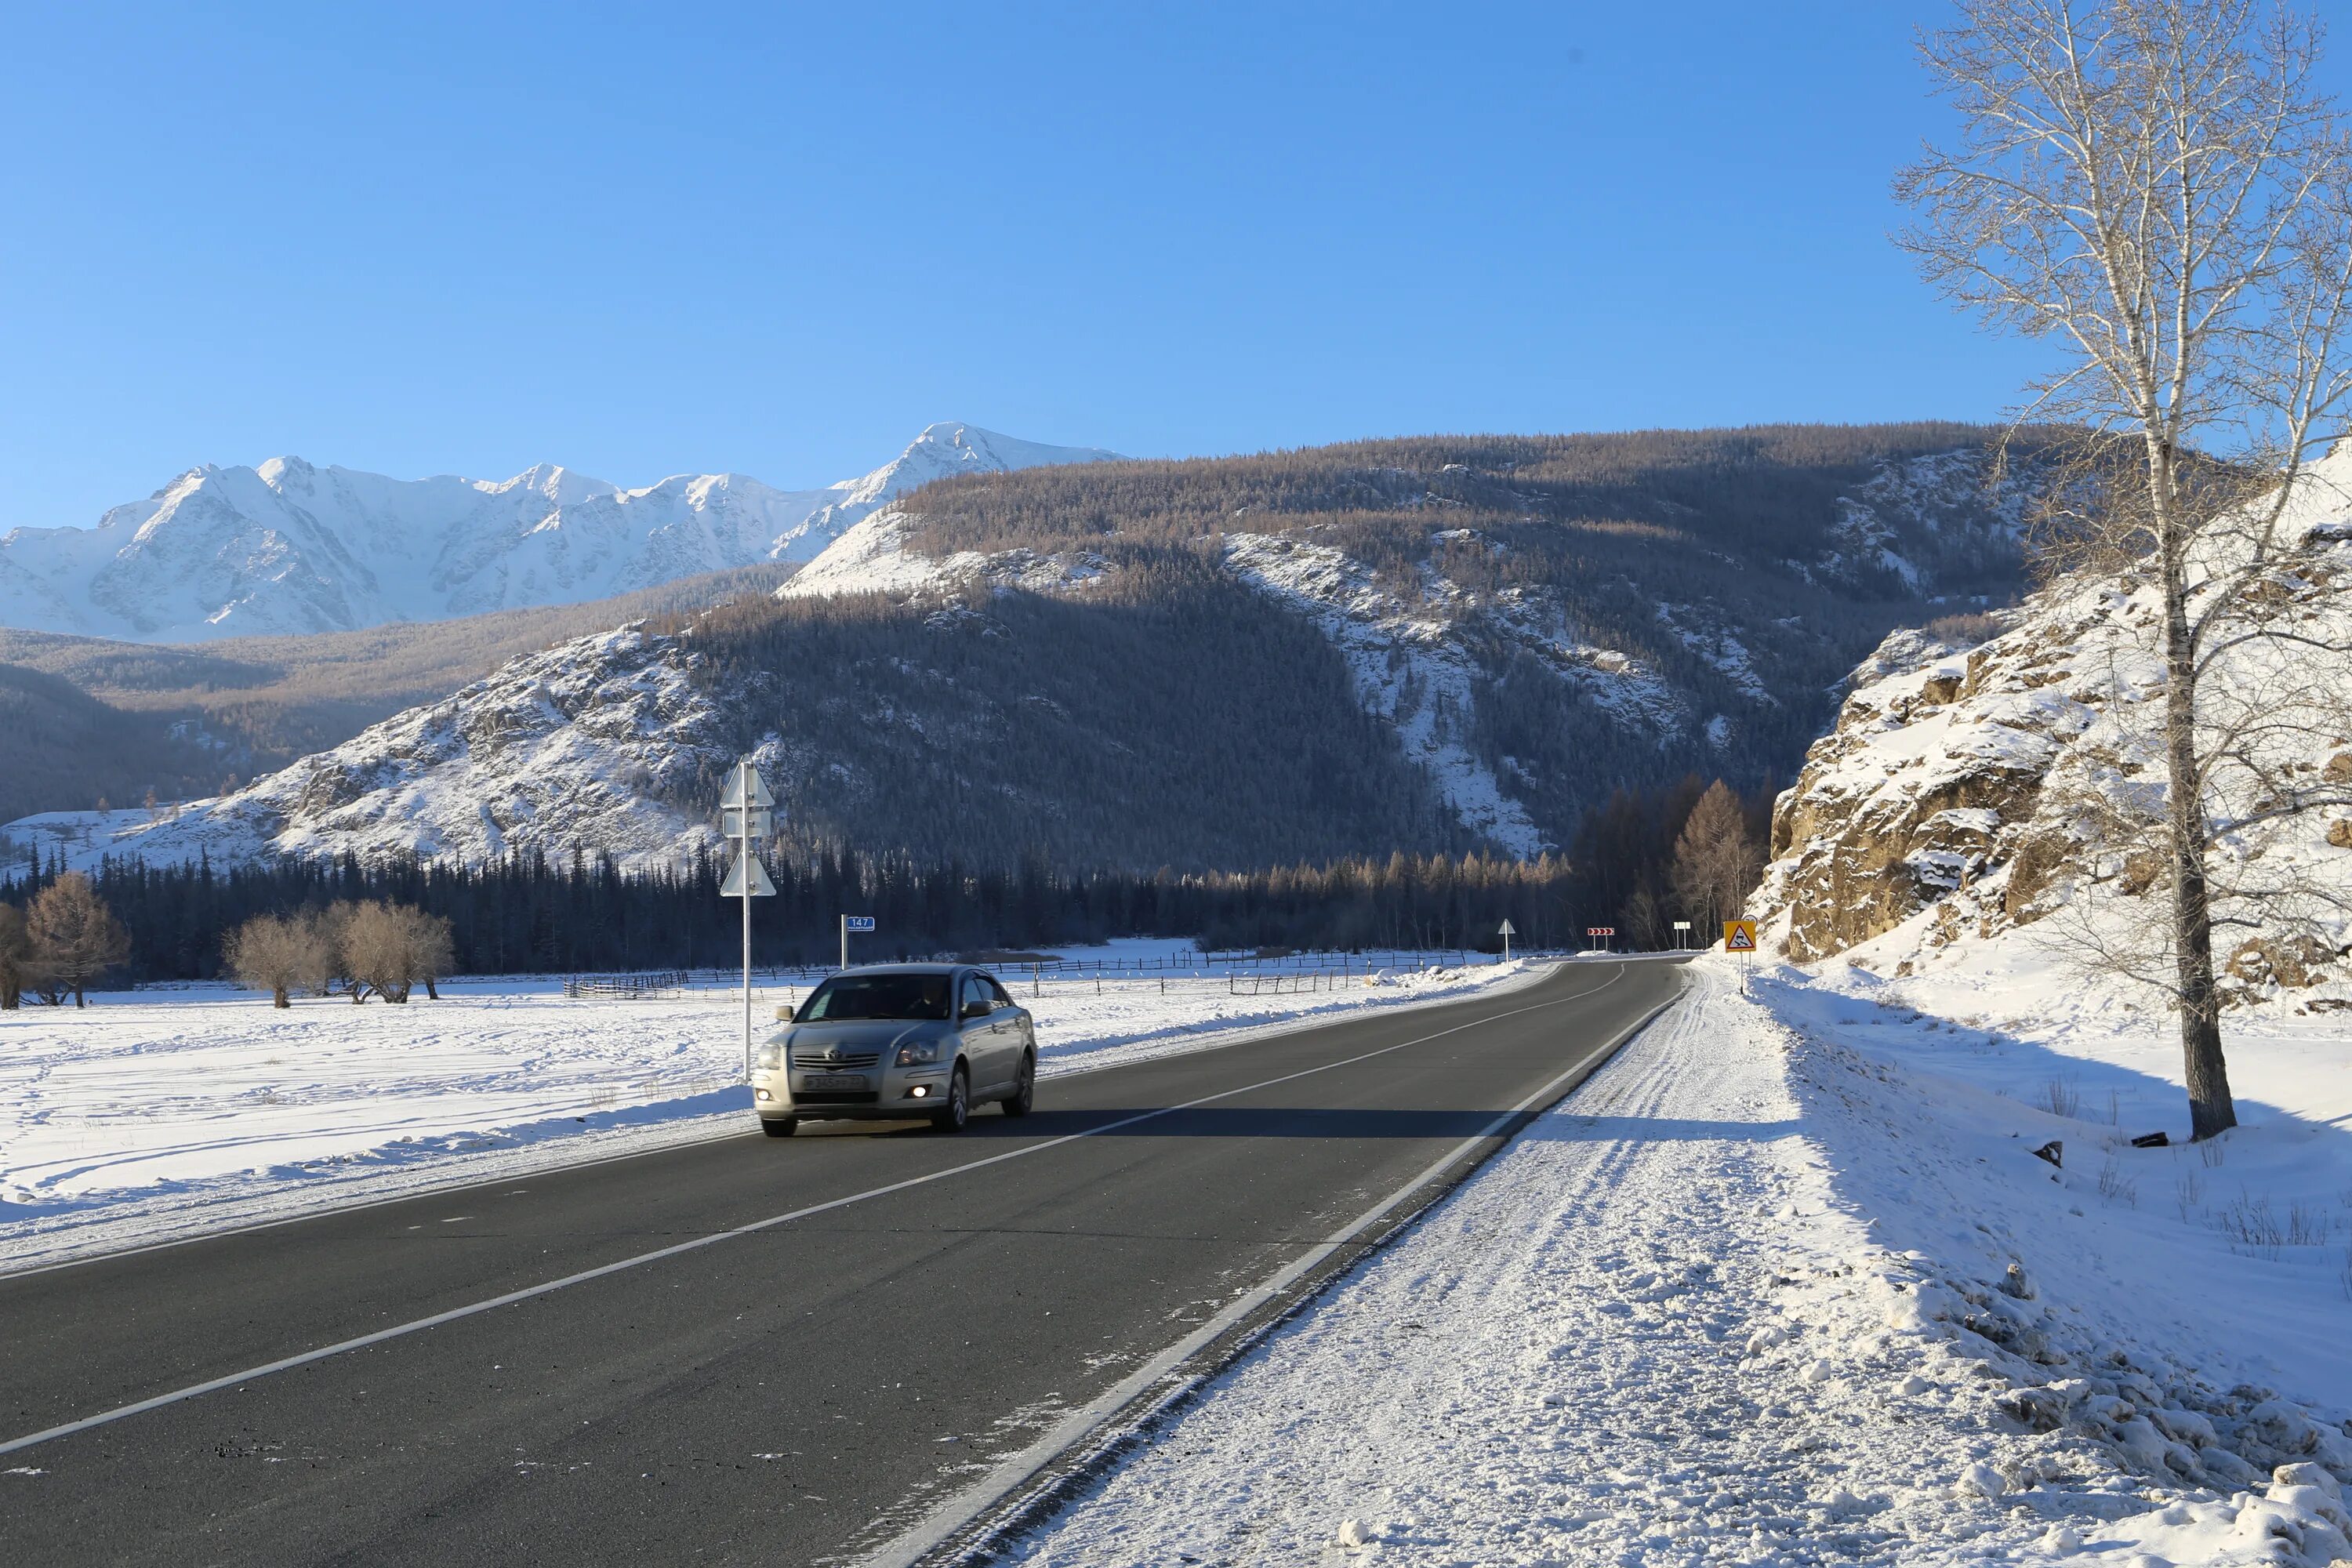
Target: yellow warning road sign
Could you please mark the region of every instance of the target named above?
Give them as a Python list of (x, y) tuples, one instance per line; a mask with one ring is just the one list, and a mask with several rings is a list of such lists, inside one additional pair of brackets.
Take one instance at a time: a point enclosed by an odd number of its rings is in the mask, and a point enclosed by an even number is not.
[(1753, 921), (1729, 921), (1724, 922), (1724, 933), (1725, 948), (1727, 952), (1752, 952), (1757, 951), (1757, 922)]

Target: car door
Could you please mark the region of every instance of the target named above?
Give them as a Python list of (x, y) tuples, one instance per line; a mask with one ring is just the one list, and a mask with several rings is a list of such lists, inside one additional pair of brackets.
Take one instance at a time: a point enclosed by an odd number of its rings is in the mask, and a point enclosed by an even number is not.
[(1003, 986), (992, 976), (983, 976), (996, 1005), (995, 1016), (1003, 1031), (1007, 1058), (1008, 1082), (1017, 1080), (1023, 1052), (1034, 1047), (1034, 1025), (1028, 1014), (1022, 1009)]
[(960, 979), (958, 990), (958, 1026), (971, 1077), (971, 1090), (975, 1100), (1003, 1088), (1008, 1073), (1001, 1016), (994, 1007), (994, 999), (982, 976), (967, 971)]

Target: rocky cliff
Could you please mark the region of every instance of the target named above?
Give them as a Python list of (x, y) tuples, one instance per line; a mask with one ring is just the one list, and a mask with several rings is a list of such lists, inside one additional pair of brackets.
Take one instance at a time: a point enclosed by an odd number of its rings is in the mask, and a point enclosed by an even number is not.
[[(1812, 746), (1798, 781), (1775, 805), (1769, 868), (1750, 910), (1775, 921), (1781, 952), (1801, 963), (1843, 954), (1863, 967), (1909, 974), (2022, 933), (2052, 951), (2104, 952), (2107, 970), (2161, 968), (2169, 882), (2157, 832), (2165, 803), (2158, 593), (2143, 575), (2062, 580), (2012, 610), (1895, 633), (1853, 673), (1833, 730)], [(2213, 853), (2226, 985), (2236, 1001), (2292, 992), (2329, 1005), (2352, 943), (2352, 808), (2329, 805), (2352, 780), (2352, 665), (2325, 648), (2352, 630), (2352, 606), (2336, 598), (2335, 584), (2352, 572), (2351, 458), (2330, 458), (2314, 476), (2277, 575), (2267, 635), (2214, 647), (2205, 745), (2217, 758), (2208, 810), (2229, 825)]]

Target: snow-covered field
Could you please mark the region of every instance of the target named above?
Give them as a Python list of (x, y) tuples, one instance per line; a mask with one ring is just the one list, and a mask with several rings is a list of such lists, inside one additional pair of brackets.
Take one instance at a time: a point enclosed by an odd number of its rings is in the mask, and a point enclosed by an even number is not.
[[(396, 1005), (307, 998), (280, 1012), (265, 997), (213, 985), (100, 994), (89, 1011), (33, 1007), (0, 1016), (0, 1268), (21, 1267), (215, 1228), (744, 1131), (750, 1110), (742, 1077), (740, 988), (698, 989), (667, 998), (567, 1000), (551, 978), (445, 984), (443, 1000)], [(1017, 982), (1019, 999), (1037, 1018), (1044, 1078), (1239, 1040), (1318, 1015), (1447, 998), (1531, 979), (1541, 969), (1517, 963), (1467, 970), (1386, 973), (1341, 989), (1237, 997), (1223, 978), (1120, 979)], [(776, 1009), (803, 993), (755, 984), (755, 1013), (763, 1036)], [(1118, 944), (1118, 956), (1152, 956), (1148, 944)]]
[[(1868, 976), (1768, 967), (1744, 1000), (1721, 957), (1698, 963), (1696, 994), (1319, 1306), (1267, 1340), (1128, 1463), (1012, 1552), (1024, 1564), (1932, 1563), (2326, 1563), (2352, 1556), (2341, 1484), (2352, 1475), (2352, 1305), (2346, 1245), (2352, 1225), (2352, 1030), (2259, 1026), (2232, 1035), (2245, 1125), (2207, 1149), (2131, 1150), (2126, 1136), (2184, 1120), (2155, 1020), (2080, 1018), (2039, 1044), (1961, 1025)], [(2284, 1229), (2297, 1208), (2315, 1240), (2250, 1241), (2231, 1225), (2265, 1204)], [(2052, 1080), (2080, 1085), (2073, 1118), (2028, 1104)], [(2063, 1168), (2030, 1152), (2054, 1138), (2065, 1144)]]

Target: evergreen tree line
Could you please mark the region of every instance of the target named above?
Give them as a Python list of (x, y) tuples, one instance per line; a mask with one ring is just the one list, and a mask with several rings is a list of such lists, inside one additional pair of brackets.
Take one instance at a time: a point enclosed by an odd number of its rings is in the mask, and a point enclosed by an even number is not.
[[(853, 939), (856, 962), (1086, 943), (1129, 936), (1193, 937), (1208, 949), (1496, 949), (1507, 919), (1521, 949), (1579, 947), (1587, 926), (1616, 925), (1622, 948), (1673, 946), (1672, 920), (1691, 919), (1696, 938), (1712, 941), (1717, 921), (1736, 913), (1760, 873), (1769, 794), (1745, 797), (1694, 774), (1660, 792), (1619, 791), (1580, 831), (1572, 857), (1518, 861), (1478, 854), (1368, 857), (1244, 871), (1060, 870), (1034, 853), (1007, 871), (843, 849), (780, 857), (770, 869), (778, 892), (753, 906), (752, 960), (761, 966), (833, 963), (841, 914), (872, 914), (878, 931)], [(536, 852), (471, 867), (406, 859), (370, 865), (351, 857), (216, 868), (206, 863), (163, 867), (110, 857), (89, 877), (31, 857), (0, 879), (0, 978), (16, 968), (71, 992), (105, 972), (138, 982), (266, 973), (239, 946), (279, 922), (339, 924), (368, 910), (425, 922), (404, 942), (430, 945), (410, 976), (427, 985), (436, 974), (563, 973), (730, 966), (740, 960), (740, 906), (718, 895), (725, 866), (706, 854), (677, 868), (624, 872), (610, 858), (554, 861)], [(29, 959), (42, 940), (72, 961)], [(341, 973), (362, 973), (340, 939)], [(405, 994), (405, 978), (378, 984), (384, 994)]]
[[(754, 902), (751, 952), (756, 965), (829, 963), (837, 957), (840, 914), (873, 914), (877, 932), (853, 939), (853, 962), (1091, 942), (1134, 935), (1193, 936), (1211, 948), (1496, 948), (1499, 923), (1511, 921), (1520, 947), (1563, 946), (1593, 920), (1575, 906), (1575, 880), (1565, 860), (1403, 855), (1241, 872), (1058, 871), (1034, 856), (1008, 872), (843, 851), (772, 866), (778, 895)], [(299, 918), (342, 905), (386, 904), (446, 921), (451, 973), (567, 973), (732, 965), (740, 960), (740, 906), (717, 892), (725, 866), (707, 856), (676, 870), (622, 871), (608, 859), (553, 863), (541, 855), (516, 856), (474, 868), (408, 860), (365, 866), (354, 858), (216, 868), (207, 864), (160, 867), (110, 858), (89, 877), (28, 862), (0, 880), (0, 906), (23, 907), (61, 882), (83, 882), (128, 935), (113, 972), (133, 981), (211, 979), (230, 973), (227, 936), (257, 917)]]

